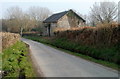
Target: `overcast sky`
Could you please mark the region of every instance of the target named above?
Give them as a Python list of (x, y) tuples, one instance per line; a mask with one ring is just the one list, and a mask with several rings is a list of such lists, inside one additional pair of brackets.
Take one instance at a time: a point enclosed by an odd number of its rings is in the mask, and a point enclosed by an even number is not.
[(6, 16), (5, 15), (6, 9), (8, 9), (10, 7), (17, 6), (23, 9), (23, 11), (25, 11), (31, 6), (35, 6), (46, 7), (52, 11), (54, 13), (55, 13), (71, 9), (73, 9), (80, 13), (84, 15), (89, 13), (90, 9), (91, 6), (96, 2), (107, 1), (114, 2), (118, 3), (120, 1), (118, 0), (1, 0), (0, 3), (0, 15), (2, 12), (2, 14), (0, 17), (1, 18), (1, 16)]

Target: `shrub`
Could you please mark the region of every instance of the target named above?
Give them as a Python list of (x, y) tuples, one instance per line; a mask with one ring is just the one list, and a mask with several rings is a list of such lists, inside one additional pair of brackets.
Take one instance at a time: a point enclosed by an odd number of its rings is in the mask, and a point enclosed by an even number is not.
[(111, 46), (118, 44), (120, 40), (120, 25), (116, 24), (100, 24), (102, 25), (98, 25), (97, 27), (81, 27), (74, 29), (76, 28), (72, 29), (74, 28), (67, 30), (61, 30), (63, 31), (59, 30), (55, 31), (56, 37), (57, 38), (66, 38), (72, 41), (85, 45), (94, 45), (99, 47), (100, 46), (106, 46), (104, 45), (109, 46), (113, 45)]

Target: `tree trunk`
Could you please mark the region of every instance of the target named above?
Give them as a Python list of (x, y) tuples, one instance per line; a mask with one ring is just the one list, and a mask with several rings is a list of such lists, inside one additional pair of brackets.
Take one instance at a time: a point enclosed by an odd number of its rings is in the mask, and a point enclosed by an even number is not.
[(21, 38), (22, 36), (23, 28), (21, 27), (20, 32)]

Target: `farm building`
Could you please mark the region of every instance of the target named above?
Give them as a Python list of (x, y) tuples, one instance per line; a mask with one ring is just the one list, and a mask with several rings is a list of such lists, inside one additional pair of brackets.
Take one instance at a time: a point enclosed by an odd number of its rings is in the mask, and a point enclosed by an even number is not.
[(45, 20), (43, 22), (46, 29), (45, 28), (44, 35), (53, 36), (54, 34), (55, 29), (62, 29), (60, 28), (68, 29), (74, 27), (79, 27), (84, 25), (85, 24), (85, 20), (77, 14), (72, 10), (70, 8), (70, 10), (62, 12), (55, 14), (52, 15)]

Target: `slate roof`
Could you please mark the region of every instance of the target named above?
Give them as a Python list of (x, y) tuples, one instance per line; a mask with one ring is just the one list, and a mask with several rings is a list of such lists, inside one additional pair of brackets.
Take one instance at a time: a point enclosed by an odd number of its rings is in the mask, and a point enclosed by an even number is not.
[[(52, 15), (42, 22), (47, 23), (55, 23), (56, 22), (63, 16), (70, 11), (66, 11), (58, 13)], [(85, 22), (86, 21), (74, 12), (77, 16)]]
[(45, 23), (53, 22), (57, 22), (61, 17), (65, 15), (68, 11), (65, 11), (60, 13), (54, 14), (46, 19), (44, 22)]

